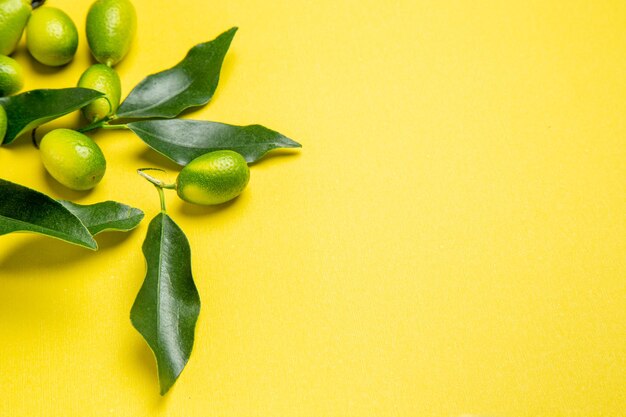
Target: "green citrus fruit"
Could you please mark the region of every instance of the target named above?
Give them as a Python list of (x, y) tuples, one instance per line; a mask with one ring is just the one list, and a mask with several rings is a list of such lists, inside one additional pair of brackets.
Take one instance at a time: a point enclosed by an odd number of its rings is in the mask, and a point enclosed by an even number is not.
[(51, 7), (42, 7), (33, 11), (29, 20), (26, 30), (26, 44), (29, 51), (34, 58), (41, 63), (50, 66), (60, 66), (69, 63), (73, 58), (76, 52), (78, 45), (78, 33), (76, 27), (71, 19), (66, 13), (59, 9)]
[(82, 109), (83, 116), (90, 122), (96, 122), (115, 112), (118, 108), (121, 96), (121, 84), (119, 76), (115, 70), (103, 64), (95, 64), (88, 68), (81, 76), (78, 83), (78, 87), (88, 88), (96, 90), (104, 93), (106, 98), (100, 98), (92, 102)]
[(129, 50), (136, 31), (137, 20), (134, 5), (128, 0), (98, 0), (93, 3), (88, 12), (86, 23), (86, 31), (88, 43), (93, 55), (98, 62), (111, 66), (115, 65), (125, 57)]
[(21, 37), (31, 12), (31, 5), (29, 0), (0, 0), (0, 54), (5, 55), (9, 55), (13, 53)]
[(7, 116), (3, 106), (1, 104), (0, 107), (0, 143), (1, 145), (3, 141), (6, 134), (7, 126)]
[(10, 95), (15, 93), (22, 89), (24, 82), (23, 72), (20, 64), (12, 58), (2, 55), (0, 55), (0, 97)]
[(246, 160), (238, 153), (228, 150), (221, 150), (208, 153), (193, 160), (182, 169), (177, 179), (177, 192), (180, 198), (189, 202), (202, 205), (210, 205), (223, 203), (237, 197), (244, 189), (248, 183), (250, 174)]
[(45, 168), (58, 182), (73, 190), (87, 190), (92, 188), (100, 182), (106, 170), (106, 161), (100, 148), (92, 139), (85, 135), (76, 131), (68, 129), (57, 129), (45, 134), (40, 143), (40, 155)]

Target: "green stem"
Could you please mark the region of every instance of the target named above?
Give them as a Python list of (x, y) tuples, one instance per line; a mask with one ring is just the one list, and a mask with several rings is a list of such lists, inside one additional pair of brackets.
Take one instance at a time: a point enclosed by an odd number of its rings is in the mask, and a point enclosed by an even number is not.
[(117, 129), (128, 129), (128, 128), (127, 124), (124, 124), (110, 125), (107, 123), (106, 123), (101, 126), (104, 129), (112, 129), (110, 130)]
[(124, 129), (128, 129), (127, 124), (121, 124), (111, 125), (107, 123), (112, 119), (106, 119), (93, 123), (77, 130), (82, 133), (83, 133), (100, 128), (104, 129), (113, 130), (117, 129), (119, 130)]
[(79, 132), (84, 133), (93, 130), (103, 127), (103, 126), (105, 122), (103, 119), (103, 121), (99, 121), (86, 126), (77, 130)]
[(155, 185), (155, 188), (158, 190), (159, 194), (161, 207), (161, 211), (162, 213), (166, 213), (165, 197), (164, 195), (163, 188)]
[(166, 172), (162, 169), (156, 168), (141, 168), (137, 170), (138, 174), (143, 177), (150, 182), (160, 188), (169, 189), (176, 189), (176, 184), (167, 184), (160, 180), (146, 173), (145, 171), (153, 171)]
[(153, 184), (157, 189), (159, 193), (161, 205), (161, 211), (166, 214), (165, 199), (163, 189), (176, 189), (176, 184), (167, 184), (160, 180), (149, 175), (144, 171), (156, 171), (165, 172), (164, 170), (156, 168), (142, 168), (137, 170), (138, 174)]

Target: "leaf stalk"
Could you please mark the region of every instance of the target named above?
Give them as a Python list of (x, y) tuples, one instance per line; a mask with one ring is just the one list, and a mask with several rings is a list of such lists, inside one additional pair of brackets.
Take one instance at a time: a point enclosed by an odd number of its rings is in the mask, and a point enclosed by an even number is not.
[(161, 212), (166, 213), (165, 197), (164, 194), (163, 189), (176, 189), (176, 184), (174, 183), (168, 184), (146, 173), (145, 171), (154, 171), (165, 172), (164, 170), (157, 168), (141, 168), (137, 170), (137, 173), (145, 179), (152, 183), (157, 189), (159, 193), (160, 200), (161, 206)]

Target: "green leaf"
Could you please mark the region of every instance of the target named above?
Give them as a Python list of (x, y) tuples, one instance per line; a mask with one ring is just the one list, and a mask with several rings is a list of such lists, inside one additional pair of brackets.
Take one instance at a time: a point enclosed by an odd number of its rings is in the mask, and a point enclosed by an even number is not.
[(217, 87), (219, 79), (222, 63), (237, 29), (234, 27), (220, 35), (212, 41), (199, 44), (190, 49), (185, 58), (175, 66), (167, 70), (148, 76), (135, 87), (120, 106), (117, 112), (118, 118), (145, 118), (158, 117), (171, 118), (176, 116), (187, 108), (204, 105), (210, 101)]
[(199, 295), (192, 276), (189, 242), (183, 232), (167, 214), (161, 212), (150, 223), (143, 246), (143, 251), (147, 265), (147, 274), (131, 310), (130, 318), (133, 325), (142, 335), (154, 353), (157, 363), (161, 395), (165, 394), (176, 381), (189, 359), (193, 347), (195, 327), (200, 308)]
[(171, 120), (158, 120), (131, 122), (126, 125), (147, 144), (155, 150), (182, 166), (199, 156), (211, 151), (227, 149), (241, 153), (248, 163), (256, 161), (269, 151), (278, 148), (294, 148), (301, 147), (301, 145), (279, 133), (259, 125), (237, 126), (213, 122), (182, 119), (173, 119)]
[(16, 232), (30, 232), (45, 235), (94, 250), (98, 249), (97, 244), (87, 228), (68, 210), (61, 204), (53, 199), (41, 193), (23, 186), (4, 180), (0, 178), (0, 235)]
[(60, 203), (73, 214), (80, 219), (93, 236), (104, 231), (129, 231), (137, 227), (145, 215), (141, 210), (113, 201), (107, 201), (89, 205), (81, 205), (69, 201), (61, 200)]
[(8, 124), (4, 144), (8, 144), (12, 142), (23, 133), (83, 107), (104, 94), (94, 90), (82, 88), (66, 88), (64, 89), (44, 89), (28, 91), (18, 95), (0, 98), (0, 104), (6, 109)]

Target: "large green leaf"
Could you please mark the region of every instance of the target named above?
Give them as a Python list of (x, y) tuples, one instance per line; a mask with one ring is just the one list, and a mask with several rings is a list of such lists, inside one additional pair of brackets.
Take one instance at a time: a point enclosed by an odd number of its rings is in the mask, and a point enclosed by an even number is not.
[(84, 224), (60, 203), (41, 193), (23, 186), (4, 180), (0, 178), (0, 235), (15, 232), (32, 232), (52, 237), (94, 250), (97, 249), (97, 244)]
[(137, 227), (145, 215), (140, 209), (134, 208), (124, 204), (113, 201), (107, 201), (89, 205), (84, 205), (62, 200), (60, 203), (73, 214), (80, 219), (93, 236), (104, 231), (129, 231)]
[(23, 133), (83, 107), (104, 94), (94, 90), (82, 88), (66, 88), (64, 89), (44, 89), (28, 91), (18, 95), (0, 98), (0, 104), (6, 109), (8, 124), (4, 144), (8, 144), (12, 142)]
[(132, 307), (130, 316), (132, 324), (142, 335), (154, 353), (157, 363), (161, 395), (165, 394), (176, 381), (189, 359), (193, 347), (195, 327), (200, 308), (199, 295), (192, 276), (189, 242), (183, 232), (167, 214), (161, 212), (150, 223), (143, 246), (143, 251), (147, 265), (147, 273), (143, 284)]
[(213, 122), (182, 119), (174, 119), (170, 120), (161, 120), (141, 121), (128, 123), (128, 127), (152, 148), (180, 165), (184, 166), (197, 157), (211, 151), (226, 149), (238, 152), (249, 162), (256, 161), (269, 151), (278, 148), (294, 148), (301, 147), (301, 145), (279, 133), (259, 125), (237, 126)]
[(210, 101), (218, 85), (222, 63), (237, 29), (232, 28), (211, 41), (197, 45), (190, 49), (185, 58), (175, 66), (167, 70), (148, 76), (135, 87), (120, 106), (117, 112), (118, 118), (145, 118), (158, 117), (171, 118), (176, 116), (187, 108), (204, 105)]

